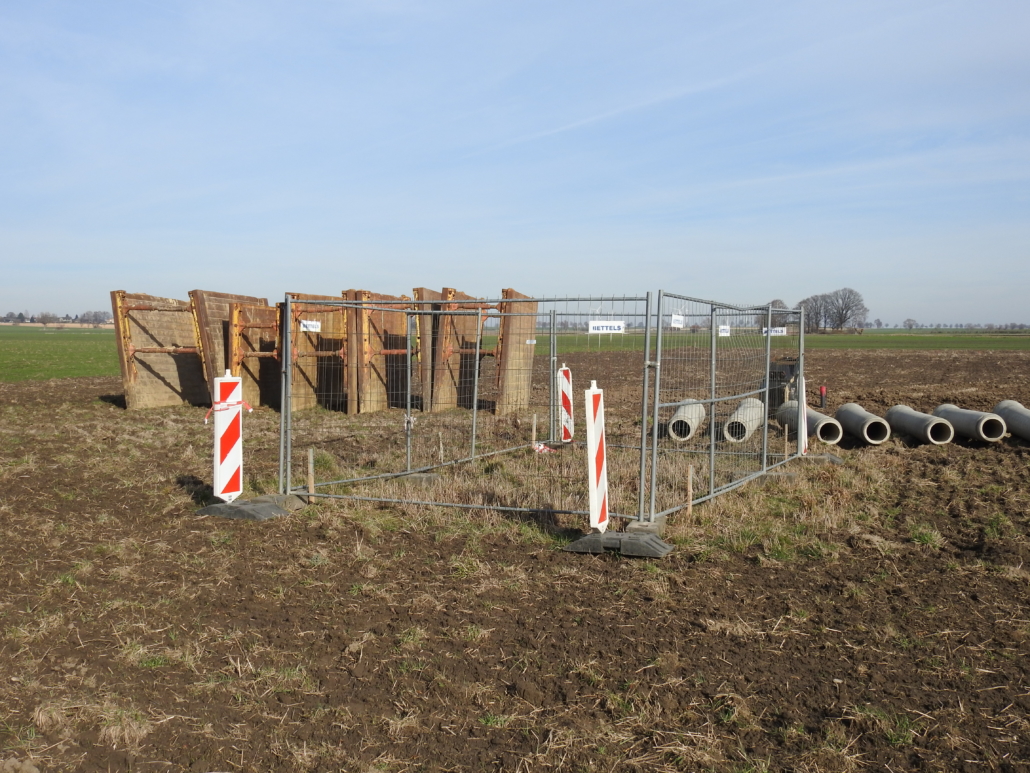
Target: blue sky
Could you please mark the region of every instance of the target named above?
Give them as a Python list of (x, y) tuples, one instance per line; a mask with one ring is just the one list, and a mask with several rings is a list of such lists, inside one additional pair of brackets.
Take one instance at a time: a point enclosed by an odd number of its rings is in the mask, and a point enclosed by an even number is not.
[(451, 2), (175, 2), (0, 2), (0, 312), (107, 309), (112, 288), (182, 298), (194, 287), (281, 299), (284, 290), (332, 294), (353, 286), (396, 295), (425, 284), (494, 297), (507, 285), (533, 295), (637, 294), (657, 289), (739, 303), (788, 301), (850, 285), (863, 294), (872, 316), (888, 322), (1030, 322), (1030, 44), (1030, 4), (1023, 2)]

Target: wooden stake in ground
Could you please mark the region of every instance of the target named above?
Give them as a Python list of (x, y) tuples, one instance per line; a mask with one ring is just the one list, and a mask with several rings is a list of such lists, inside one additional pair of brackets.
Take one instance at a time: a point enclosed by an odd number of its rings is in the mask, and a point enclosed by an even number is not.
[(309, 447), (308, 451), (307, 468), (307, 480), (308, 504), (314, 503), (315, 484), (314, 467), (314, 451), (312, 447)]
[(694, 469), (693, 465), (688, 465), (687, 493), (688, 502), (687, 509), (687, 514), (688, 520), (692, 520), (693, 498), (693, 483)]

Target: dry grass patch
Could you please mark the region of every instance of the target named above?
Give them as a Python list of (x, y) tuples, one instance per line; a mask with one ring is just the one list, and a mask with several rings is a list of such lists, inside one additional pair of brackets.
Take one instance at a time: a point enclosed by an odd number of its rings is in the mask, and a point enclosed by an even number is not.
[(40, 704), (33, 713), (33, 721), (42, 733), (68, 734), (74, 730), (92, 729), (98, 732), (100, 742), (115, 749), (136, 750), (157, 722), (168, 720), (167, 716), (148, 717), (144, 712), (130, 704), (122, 704), (110, 698), (102, 702), (80, 701), (69, 698), (64, 700)]

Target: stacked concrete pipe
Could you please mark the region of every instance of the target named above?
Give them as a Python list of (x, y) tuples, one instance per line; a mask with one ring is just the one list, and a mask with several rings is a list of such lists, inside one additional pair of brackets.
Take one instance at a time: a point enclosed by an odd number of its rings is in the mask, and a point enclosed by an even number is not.
[(947, 444), (954, 439), (955, 430), (950, 422), (942, 418), (919, 412), (905, 405), (897, 405), (887, 410), (886, 419), (892, 430), (910, 435), (924, 442), (937, 445)]
[(1003, 419), (1012, 434), (1030, 442), (1030, 411), (1016, 400), (1004, 400), (995, 406), (994, 413)]
[[(805, 406), (808, 435), (815, 438), (824, 443), (832, 445), (837, 444), (843, 436), (843, 429), (841, 425), (836, 419), (824, 415)], [(777, 419), (780, 424), (796, 432), (798, 420), (798, 403), (795, 399), (783, 403), (777, 411)]]
[(725, 440), (734, 443), (740, 443), (746, 441), (761, 424), (765, 419), (765, 407), (763, 402), (755, 398), (744, 398), (723, 426), (723, 436)]
[(889, 439), (891, 433), (890, 426), (885, 420), (867, 411), (855, 403), (846, 403), (836, 410), (835, 418), (845, 430), (870, 445), (879, 445)]
[(674, 442), (681, 443), (690, 440), (703, 424), (706, 418), (706, 410), (704, 405), (695, 400), (686, 400), (674, 413), (668, 424), (668, 435)]
[(933, 415), (946, 420), (951, 423), (957, 433), (974, 440), (989, 442), (997, 442), (1003, 439), (1007, 431), (1006, 423), (1002, 417), (996, 414), (960, 408), (952, 404), (943, 404), (934, 410)]

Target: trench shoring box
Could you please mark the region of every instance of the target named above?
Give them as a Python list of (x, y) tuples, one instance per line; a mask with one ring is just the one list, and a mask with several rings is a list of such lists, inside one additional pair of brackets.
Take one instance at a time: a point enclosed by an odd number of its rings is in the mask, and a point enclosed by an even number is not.
[(119, 360), (127, 409), (139, 409), (180, 405), (184, 402), (194, 405), (210, 404), (210, 395), (200, 356), (198, 330), (190, 302), (116, 290), (111, 293)]

